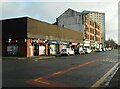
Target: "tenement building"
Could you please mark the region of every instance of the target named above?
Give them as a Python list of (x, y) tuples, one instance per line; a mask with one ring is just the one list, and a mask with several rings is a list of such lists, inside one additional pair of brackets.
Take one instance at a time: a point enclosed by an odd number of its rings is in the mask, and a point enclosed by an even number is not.
[(81, 32), (79, 32), (63, 27), (62, 27), (55, 25), (51, 24), (41, 21), (28, 17), (23, 17), (19, 18), (15, 18), (7, 19), (2, 20), (2, 55), (5, 56), (18, 56), (29, 57), (33, 56), (48, 55), (54, 55), (59, 54), (62, 48), (70, 47), (74, 47), (79, 45), (83, 41), (83, 37)]
[(105, 46), (105, 13), (101, 12), (94, 11), (90, 11), (84, 10), (82, 13), (86, 14), (87, 17), (91, 19), (98, 24), (101, 28), (100, 27), (101, 30), (101, 34), (102, 32), (101, 37), (101, 41), (104, 48)]

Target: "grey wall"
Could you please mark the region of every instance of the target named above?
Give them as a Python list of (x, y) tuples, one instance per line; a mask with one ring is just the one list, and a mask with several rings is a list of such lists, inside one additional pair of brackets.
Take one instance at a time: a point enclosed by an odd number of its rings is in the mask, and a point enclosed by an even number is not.
[(72, 30), (82, 32), (82, 14), (78, 12), (74, 11), (70, 9), (67, 10), (67, 11), (62, 14), (62, 15), (57, 18), (57, 22), (59, 26), (63, 26), (67, 28), (72, 29)]

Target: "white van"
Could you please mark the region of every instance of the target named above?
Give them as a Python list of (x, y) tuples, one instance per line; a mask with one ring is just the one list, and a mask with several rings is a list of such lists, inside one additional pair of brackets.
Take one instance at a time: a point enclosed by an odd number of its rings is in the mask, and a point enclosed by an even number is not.
[(69, 55), (67, 56), (71, 55), (74, 55), (75, 53), (73, 52), (75, 51), (70, 48), (64, 48), (66, 49), (62, 49), (60, 54), (63, 55)]
[(83, 50), (85, 51), (83, 52), (87, 53), (91, 53), (92, 51), (92, 50), (88, 48)]

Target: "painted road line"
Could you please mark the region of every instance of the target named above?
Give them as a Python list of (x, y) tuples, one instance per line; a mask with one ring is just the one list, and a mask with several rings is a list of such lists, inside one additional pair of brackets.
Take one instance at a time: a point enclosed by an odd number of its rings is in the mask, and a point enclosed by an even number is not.
[(37, 81), (37, 82), (49, 85), (51, 84), (48, 82), (41, 81)]
[(48, 74), (44, 76), (42, 76), (38, 78), (26, 81), (26, 82), (30, 84), (34, 84), (42, 87), (68, 87), (66, 86), (71, 87), (69, 86), (64, 84), (51, 81), (45, 80), (48, 78), (50, 78), (58, 75), (63, 74), (67, 72), (71, 71), (75, 69), (83, 67), (89, 64), (91, 64), (99, 60), (93, 60), (91, 61), (85, 62), (85, 63), (74, 66), (67, 69), (62, 70), (49, 74)]
[(27, 83), (41, 87), (72, 87), (63, 83), (51, 81), (44, 79), (40, 79), (38, 80), (29, 80), (25, 82)]
[(95, 88), (100, 87), (101, 84), (105, 82), (105, 80), (112, 74), (110, 73), (114, 73), (112, 72), (117, 68), (120, 63), (120, 62), (118, 63), (113, 67), (102, 77), (91, 86), (90, 89), (97, 89)]
[(74, 66), (67, 69), (62, 70), (49, 74), (45, 75), (39, 78), (50, 78), (58, 75), (63, 74), (70, 71), (75, 70), (75, 69), (83, 67), (89, 64), (91, 64), (99, 60), (91, 60), (93, 61), (89, 61), (85, 63)]

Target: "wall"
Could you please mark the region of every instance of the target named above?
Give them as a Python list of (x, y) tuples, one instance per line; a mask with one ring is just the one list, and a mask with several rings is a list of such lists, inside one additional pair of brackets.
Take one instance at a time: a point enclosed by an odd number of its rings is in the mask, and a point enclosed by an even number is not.
[(7, 45), (6, 41), (8, 41), (10, 39), (14, 40), (18, 40), (17, 46), (18, 44), (19, 48), (18, 46), (19, 53), (18, 51), (18, 56), (26, 56), (26, 45), (25, 40), (27, 37), (27, 18), (25, 17), (21, 17), (23, 18), (18, 18), (8, 19), (2, 20), (2, 55), (5, 56), (6, 56), (6, 46), (7, 48), (6, 44)]
[(2, 38), (3, 40), (14, 39), (25, 39), (27, 36), (27, 18), (25, 17), (21, 18), (17, 18), (11, 19), (2, 20)]
[(61, 27), (56, 25), (48, 24), (48, 23), (37, 20), (36, 19), (28, 18), (27, 23), (27, 37), (30, 38), (36, 38), (40, 39), (53, 40), (62, 41), (60, 40), (65, 41), (75, 41), (79, 42), (82, 41), (83, 37), (82, 38), (82, 33), (80, 32), (75, 31), (70, 29)]
[(75, 30), (73, 31), (83, 32), (82, 27), (82, 14), (79, 12), (74, 11), (70, 9), (69, 9), (62, 14), (62, 15), (57, 18), (57, 23), (59, 26), (63, 26), (70, 29)]

